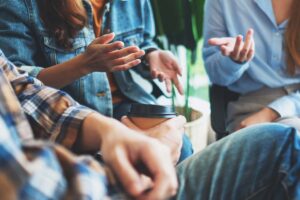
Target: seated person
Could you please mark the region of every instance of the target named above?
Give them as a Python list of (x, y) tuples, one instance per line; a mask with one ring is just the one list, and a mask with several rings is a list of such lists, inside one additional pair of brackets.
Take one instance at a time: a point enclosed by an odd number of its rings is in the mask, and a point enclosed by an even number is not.
[[(126, 1), (116, 0), (112, 1), (102, 0), (91, 0), (87, 1), (75, 0), (34, 0), (26, 3), (15, 0), (10, 1), (0, 0), (0, 47), (13, 63), (33, 76), (42, 81), (45, 85), (64, 90), (80, 103), (107, 116), (112, 116), (118, 120), (129, 111), (129, 106), (133, 103), (156, 104), (156, 99), (143, 88), (140, 83), (135, 82), (128, 69), (133, 67), (137, 73), (147, 79), (158, 78), (166, 83), (167, 89), (171, 92), (171, 82), (174, 82), (179, 92), (183, 93), (178, 77), (181, 73), (180, 67), (174, 56), (168, 52), (159, 49), (153, 40), (155, 34), (153, 16), (149, 0), (135, 1)], [(181, 159), (182, 160), (192, 154), (192, 145), (185, 135)], [(142, 55), (144, 62), (140, 63)]]
[[(233, 0), (229, 2), (225, 0), (208, 0), (206, 4), (204, 35), (205, 42), (203, 50), (203, 56), (205, 63), (206, 70), (212, 83), (228, 87), (230, 90), (241, 94), (237, 101), (228, 103), (227, 111), (228, 110), (226, 122), (227, 130), (230, 132), (255, 124), (266, 122), (277, 122), (290, 125), (300, 130), (300, 96), (299, 92), (300, 86), (300, 76), (299, 72), (300, 60), (300, 36), (298, 32), (300, 25), (300, 13), (297, 11), (300, 5), (300, 1), (296, 0), (280, 1), (281, 0), (263, 1), (241, 0)], [(241, 34), (247, 33), (244, 39)]]
[[(0, 174), (0, 198), (5, 199), (104, 199), (108, 197), (122, 199), (135, 198), (148, 200), (159, 199), (272, 199), (299, 199), (300, 159), (300, 135), (295, 129), (276, 124), (267, 124), (245, 129), (209, 146), (206, 150), (193, 156), (177, 166), (177, 178), (169, 149), (159, 141), (127, 128), (119, 122), (101, 115), (77, 103), (63, 92), (43, 86), (39, 81), (26, 75), (19, 74), (15, 66), (4, 58), (0, 52), (0, 159), (1, 163)], [(45, 140), (55, 141), (78, 152), (101, 150), (105, 163), (112, 174), (108, 175), (104, 168), (89, 157), (75, 157), (63, 148)], [(181, 134), (185, 120), (182, 116), (166, 121), (157, 131), (169, 131), (164, 134)], [(33, 135), (30, 126), (40, 130), (41, 135)], [(30, 120), (30, 125), (21, 109), (21, 105)], [(115, 177), (114, 181), (107, 182), (106, 176)], [(37, 138), (45, 139), (44, 143), (37, 140)], [(168, 128), (162, 129), (166, 123)]]

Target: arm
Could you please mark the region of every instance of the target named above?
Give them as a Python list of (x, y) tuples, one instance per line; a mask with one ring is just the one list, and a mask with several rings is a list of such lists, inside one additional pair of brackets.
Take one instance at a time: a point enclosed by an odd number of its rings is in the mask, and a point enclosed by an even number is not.
[(34, 24), (31, 14), (24, 2), (13, 0), (11, 1), (4, 1), (0, 3), (0, 47), (5, 52), (9, 59), (16, 65), (27, 71), (31, 76), (38, 77), (44, 84), (57, 88), (61, 88), (90, 73), (99, 71), (104, 72), (108, 72), (126, 70), (141, 63), (139, 59), (145, 52), (134, 46), (123, 48), (123, 43), (118, 41), (109, 44), (113, 39), (115, 34), (109, 34), (96, 39), (88, 46), (86, 51), (80, 55), (66, 62), (51, 66), (35, 66), (38, 65), (42, 65), (45, 58), (43, 53), (39, 46), (41, 45), (38, 41), (37, 35), (35, 32), (37, 28)]
[(247, 127), (254, 124), (262, 123), (271, 122), (275, 121), (280, 118), (293, 117), (299, 117), (300, 115), (300, 92), (298, 91), (297, 91), (293, 93), (286, 96), (284, 96), (272, 102), (266, 107), (243, 120), (237, 128), (238, 129)]
[(203, 58), (205, 63), (205, 67), (209, 77), (212, 82), (224, 86), (228, 86), (238, 80), (249, 67), (249, 62), (240, 63), (233, 61), (229, 56), (223, 56), (218, 46), (211, 46), (208, 42), (210, 38), (217, 38), (228, 37), (228, 33), (224, 19), (221, 5), (218, 0), (210, 0), (206, 1), (205, 8), (206, 12), (204, 18), (204, 35)]
[[(70, 148), (74, 147), (77, 152), (94, 151), (101, 149), (102, 154), (106, 163), (112, 170), (129, 194), (142, 199), (166, 199), (176, 194), (177, 187), (177, 182), (175, 170), (172, 164), (169, 148), (168, 149), (155, 140), (129, 129), (117, 121), (113, 119), (105, 117), (97, 113), (91, 113), (91, 111), (79, 105), (64, 93), (58, 91), (44, 86), (38, 81), (25, 75), (20, 75), (15, 66), (4, 59), (0, 57), (0, 66), (4, 71), (11, 83), (27, 115), (31, 117), (40, 130), (39, 133), (45, 132), (44, 139), (50, 137)], [(150, 185), (143, 180), (142, 175), (149, 177)], [(59, 166), (51, 163), (57, 168)], [(48, 173), (37, 173), (41, 175)], [(75, 147), (74, 145), (75, 140), (77, 140)], [(44, 155), (50, 156), (44, 152)]]
[[(161, 50), (154, 47), (155, 43), (154, 42), (155, 31), (154, 18), (152, 10), (150, 1), (145, 1), (144, 14), (145, 29), (144, 36), (144, 42), (141, 46), (141, 48), (148, 48), (144, 50), (147, 52), (144, 58), (149, 65), (147, 71), (150, 71), (152, 78), (158, 78), (161, 82), (164, 81), (168, 92), (171, 92), (172, 86), (172, 82), (178, 90), (180, 94), (183, 94), (183, 87), (177, 77), (182, 75), (182, 71), (180, 66), (177, 60), (174, 55), (170, 52)], [(141, 76), (142, 74), (141, 70), (140, 72)]]
[[(139, 47), (147, 53), (144, 57), (145, 58), (149, 52), (159, 49), (157, 45), (154, 41), (155, 33), (156, 35), (155, 29), (155, 25), (154, 18), (152, 10), (151, 3), (149, 0), (144, 0), (142, 5), (143, 10), (141, 13), (143, 14), (144, 30), (143, 37), (143, 41), (141, 45)], [(133, 69), (143, 77), (147, 79), (152, 79), (152, 78), (149, 67), (143, 63), (141, 63), (141, 64), (134, 68)]]

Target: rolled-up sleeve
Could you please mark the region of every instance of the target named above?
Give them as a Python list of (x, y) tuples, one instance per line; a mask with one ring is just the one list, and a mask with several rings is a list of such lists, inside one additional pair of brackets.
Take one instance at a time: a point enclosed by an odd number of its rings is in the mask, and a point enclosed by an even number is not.
[(296, 92), (291, 94), (280, 98), (274, 101), (268, 105), (268, 107), (273, 109), (274, 110), (283, 118), (287, 117), (300, 116), (300, 92), (298, 91)]

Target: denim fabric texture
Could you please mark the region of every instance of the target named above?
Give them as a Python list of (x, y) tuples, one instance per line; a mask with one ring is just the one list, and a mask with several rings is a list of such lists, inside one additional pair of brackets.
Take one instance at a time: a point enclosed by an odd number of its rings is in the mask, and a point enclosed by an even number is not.
[[(38, 0), (0, 0), (0, 47), (6, 55), (9, 60), (26, 71), (32, 76), (36, 77), (43, 68), (65, 62), (85, 51), (86, 48), (95, 38), (93, 27), (92, 8), (89, 0), (83, 0), (89, 19), (88, 25), (80, 31), (78, 35), (74, 38), (73, 47), (69, 50), (63, 49), (57, 45), (53, 36), (49, 34), (42, 22), (40, 16), (39, 9), (37, 4)], [(155, 33), (155, 29), (150, 1), (146, 0), (133, 1), (131, 0), (111, 0), (106, 6), (103, 19), (103, 33), (114, 32), (116, 35), (115, 40), (120, 40), (124, 42), (125, 46), (136, 45), (144, 50), (158, 48), (153, 41)], [(80, 103), (100, 112), (105, 115), (112, 116), (112, 99), (106, 73), (99, 72), (95, 72), (79, 79), (63, 89)], [(114, 75), (119, 89), (126, 97), (135, 102), (148, 104), (155, 103), (155, 98), (134, 81), (129, 70), (122, 72), (115, 72)], [(150, 74), (146, 66), (142, 65), (133, 68), (144, 78), (150, 78)]]
[(188, 200), (280, 200), (290, 199), (293, 200), (300, 199), (300, 135), (295, 129), (274, 123), (258, 125), (243, 129), (211, 145), (201, 152), (189, 158), (181, 163), (177, 168), (180, 185), (178, 195), (173, 199)]

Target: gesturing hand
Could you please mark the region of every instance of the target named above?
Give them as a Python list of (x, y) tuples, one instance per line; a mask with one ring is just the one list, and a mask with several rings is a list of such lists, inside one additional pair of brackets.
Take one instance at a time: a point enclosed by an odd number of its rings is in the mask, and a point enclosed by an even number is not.
[[(103, 136), (101, 150), (105, 163), (110, 166), (114, 173), (125, 189), (130, 195), (137, 199), (150, 200), (156, 199), (159, 200), (167, 199), (176, 194), (178, 185), (174, 166), (172, 164), (169, 149), (153, 138), (138, 133), (133, 130), (128, 128), (120, 123), (116, 123), (108, 129), (111, 130)], [(145, 179), (146, 175), (150, 179)]]
[(140, 129), (135, 125), (134, 125), (128, 117), (123, 117), (122, 119), (122, 123), (123, 123), (130, 128), (142, 133), (143, 132), (144, 132), (149, 136), (157, 139), (164, 144), (171, 150), (171, 154), (174, 165), (178, 162), (180, 155), (182, 144), (182, 139), (184, 131), (184, 124), (186, 123), (186, 119), (182, 116), (179, 116), (172, 119), (166, 121), (152, 128), (146, 130), (142, 130)]
[(223, 55), (225, 56), (229, 56), (233, 61), (241, 63), (250, 61), (254, 57), (255, 51), (255, 43), (253, 37), (254, 32), (253, 29), (249, 29), (247, 32), (245, 41), (243, 41), (243, 36), (239, 35), (235, 38), (231, 37), (217, 38), (212, 38), (208, 40), (208, 44), (215, 46), (219, 46)]
[(115, 37), (114, 33), (110, 33), (102, 36), (94, 40), (87, 48), (83, 55), (85, 62), (85, 66), (89, 72), (99, 71), (104, 72), (109, 72), (125, 70), (137, 65), (141, 62), (139, 58), (146, 53), (135, 46), (132, 46), (124, 48), (124, 43), (120, 41), (115, 41), (117, 42), (110, 43)]
[(272, 109), (265, 107), (267, 108), (265, 108), (254, 114), (243, 120), (237, 128), (237, 130), (248, 127), (248, 126), (260, 123), (263, 123), (275, 121), (277, 118), (278, 120), (279, 115), (277, 112)]
[(180, 94), (183, 94), (183, 88), (178, 78), (178, 74), (180, 77), (182, 74), (181, 67), (180, 67), (178, 62), (175, 57), (171, 52), (167, 51), (160, 50), (156, 50), (151, 52), (146, 55), (146, 59), (148, 62), (150, 66), (150, 70), (153, 78), (157, 78), (161, 81), (165, 81), (166, 87), (168, 92), (171, 92), (172, 88), (172, 81)]

